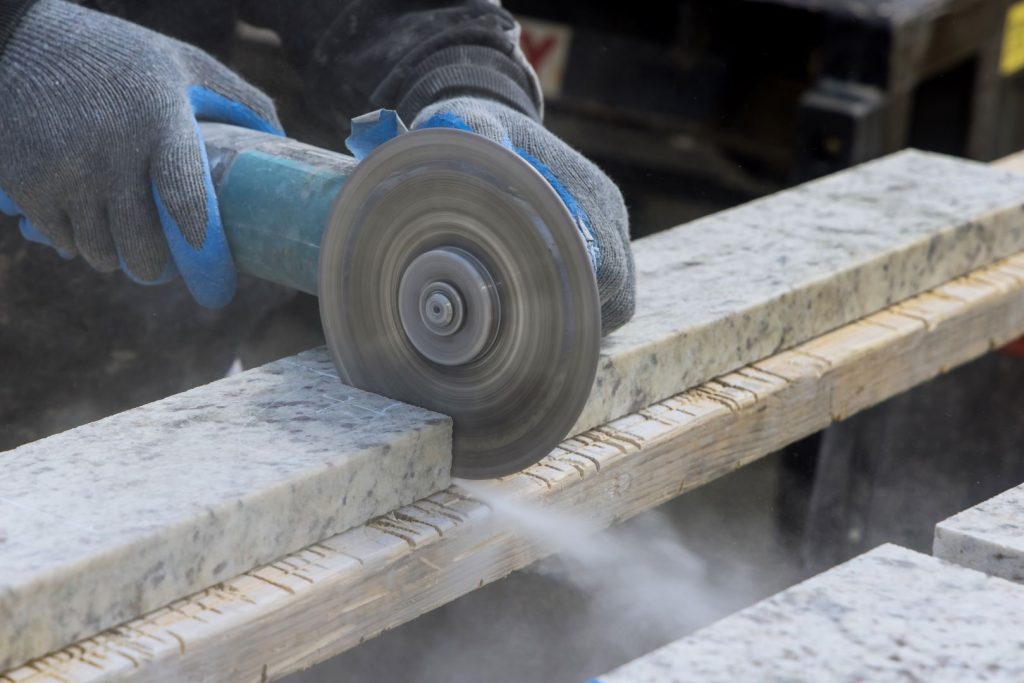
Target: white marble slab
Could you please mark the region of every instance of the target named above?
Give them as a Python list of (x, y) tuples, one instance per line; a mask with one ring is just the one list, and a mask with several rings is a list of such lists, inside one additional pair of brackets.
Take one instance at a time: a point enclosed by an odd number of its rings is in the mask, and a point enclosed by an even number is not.
[(182, 597), (437, 491), (449, 484), (451, 427), (449, 418), (347, 387), (339, 381), (325, 350), (311, 351), (0, 454), (0, 671)]
[(1024, 484), (994, 497), (941, 522), (936, 526), (933, 551), (937, 557), (996, 576), (1019, 582), (1024, 582)]
[(602, 683), (700, 683), (748, 681), (797, 683), (921, 681), (932, 683), (1024, 681), (1024, 587), (899, 547), (885, 545), (815, 577), (596, 679)]
[(1024, 250), (1024, 176), (969, 161), (909, 150), (634, 242), (638, 279), (637, 314), (631, 322), (605, 339), (595, 387), (573, 433), (597, 426), (821, 334), (1001, 258)]

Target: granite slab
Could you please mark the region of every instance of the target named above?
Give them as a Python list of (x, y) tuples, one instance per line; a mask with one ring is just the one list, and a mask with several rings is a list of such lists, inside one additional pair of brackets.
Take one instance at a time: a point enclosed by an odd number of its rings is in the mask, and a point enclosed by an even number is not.
[(166, 604), (442, 489), (449, 484), (451, 423), (446, 417), (348, 387), (340, 382), (325, 349), (301, 354), (0, 454), (0, 671)]
[(935, 556), (992, 575), (1019, 582), (1024, 582), (1024, 484), (1007, 491), (943, 521), (936, 526), (933, 549)]
[(735, 682), (744, 681), (800, 683), (914, 681), (962, 683), (966, 681), (1024, 681), (1024, 587), (896, 546), (884, 545), (595, 679), (601, 683)]
[(1024, 249), (1024, 176), (970, 161), (915, 151), (906, 151), (638, 240), (633, 245), (637, 269), (637, 312), (632, 321), (604, 340), (595, 387), (573, 433), (597, 426), (804, 341)]

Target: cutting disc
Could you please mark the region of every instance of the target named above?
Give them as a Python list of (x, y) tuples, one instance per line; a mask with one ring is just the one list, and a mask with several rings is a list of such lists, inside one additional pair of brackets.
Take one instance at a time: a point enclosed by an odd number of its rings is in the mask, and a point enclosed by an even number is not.
[(565, 437), (581, 412), (593, 384), (600, 345), (600, 307), (593, 269), (576, 225), (562, 201), (541, 174), (511, 150), (473, 133), (447, 129), (429, 129), (403, 134), (380, 146), (357, 166), (338, 197), (322, 241), (319, 266), (320, 311), (328, 345), (343, 380), (354, 386), (453, 417), (453, 474), (469, 478), (488, 478), (515, 472), (539, 460)]

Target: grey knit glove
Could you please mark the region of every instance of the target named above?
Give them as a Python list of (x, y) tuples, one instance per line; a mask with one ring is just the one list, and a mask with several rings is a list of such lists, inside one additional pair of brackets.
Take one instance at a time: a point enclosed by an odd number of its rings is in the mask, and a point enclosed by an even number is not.
[(20, 229), (26, 238), (52, 245), (67, 256), (81, 255), (95, 270), (110, 271), (119, 267), (138, 282), (165, 282), (180, 272), (198, 303), (213, 307), (224, 305), (234, 295), (235, 274), (221, 223), (197, 120), (217, 120), (268, 132), (281, 132), (272, 101), (204, 52), (131, 23), (59, 0), (39, 0), (23, 17), (0, 58), (0, 212), (21, 216)]
[(606, 334), (627, 322), (633, 316), (635, 296), (635, 275), (629, 239), (627, 211), (619, 189), (599, 168), (548, 131), (537, 121), (505, 105), (486, 99), (465, 97), (446, 100), (430, 106), (418, 114), (412, 128), (448, 127), (472, 131), (483, 135), (512, 149), (542, 173), (560, 196), (574, 218), (587, 247), (596, 275), (602, 309), (602, 331)]

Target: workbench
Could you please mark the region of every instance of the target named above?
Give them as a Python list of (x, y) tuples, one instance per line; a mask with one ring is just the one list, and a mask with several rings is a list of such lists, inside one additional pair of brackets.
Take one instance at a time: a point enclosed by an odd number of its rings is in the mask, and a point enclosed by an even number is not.
[[(758, 361), (568, 439), (537, 465), (513, 476), (473, 484), (509, 499), (570, 511), (603, 526), (619, 522), (702, 485), (801, 438), (983, 354), (1024, 334), (1024, 257), (1024, 252), (998, 261), (790, 349)], [(456, 480), (446, 489), (225, 581), (71, 646), (0, 675), (2, 683), (57, 681), (270, 681), (322, 661), (529, 564), (550, 551), (518, 535)]]

